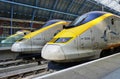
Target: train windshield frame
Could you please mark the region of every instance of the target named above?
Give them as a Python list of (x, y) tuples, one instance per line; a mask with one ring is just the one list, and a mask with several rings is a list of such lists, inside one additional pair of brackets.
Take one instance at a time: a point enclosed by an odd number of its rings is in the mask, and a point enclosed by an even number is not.
[(77, 18), (67, 26), (66, 27), (66, 28), (70, 28), (82, 25), (86, 23), (99, 17), (103, 15), (104, 14), (106, 13), (104, 12), (90, 12), (85, 14), (81, 16), (80, 16)]
[(18, 42), (25, 41), (26, 39), (27, 38), (22, 38), (18, 40), (16, 41)]

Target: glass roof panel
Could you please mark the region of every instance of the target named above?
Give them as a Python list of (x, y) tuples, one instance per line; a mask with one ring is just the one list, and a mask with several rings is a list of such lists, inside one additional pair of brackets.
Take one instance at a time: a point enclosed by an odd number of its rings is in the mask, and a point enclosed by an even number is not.
[(93, 0), (95, 1), (102, 4), (106, 6), (119, 12), (120, 12), (120, 0)]

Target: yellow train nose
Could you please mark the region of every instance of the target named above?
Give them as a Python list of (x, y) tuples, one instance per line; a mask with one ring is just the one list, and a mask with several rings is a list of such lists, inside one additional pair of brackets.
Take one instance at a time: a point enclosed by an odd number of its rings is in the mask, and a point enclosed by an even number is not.
[(65, 60), (64, 52), (62, 50), (59, 45), (45, 45), (42, 50), (41, 56), (45, 59), (52, 61), (60, 61)]

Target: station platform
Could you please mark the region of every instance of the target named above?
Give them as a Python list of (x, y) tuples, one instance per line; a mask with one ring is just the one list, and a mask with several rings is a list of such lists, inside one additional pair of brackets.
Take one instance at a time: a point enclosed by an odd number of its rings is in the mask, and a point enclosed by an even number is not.
[(106, 57), (99, 59), (86, 63), (79, 65), (69, 68), (59, 71), (49, 74), (42, 76), (33, 77), (30, 79), (120, 79), (120, 74), (119, 76), (120, 72), (120, 53), (119, 53)]

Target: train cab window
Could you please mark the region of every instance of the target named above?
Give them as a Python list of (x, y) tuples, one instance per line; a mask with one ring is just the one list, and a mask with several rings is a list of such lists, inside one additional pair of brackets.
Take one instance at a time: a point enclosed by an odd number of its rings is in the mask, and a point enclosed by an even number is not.
[(81, 16), (76, 19), (74, 20), (76, 21), (71, 22), (70, 26), (74, 26), (79, 25), (87, 18), (87, 15), (82, 15), (84, 16)]
[(7, 38), (4, 40), (4, 43), (13, 43), (15, 40), (15, 38), (11, 37)]
[(96, 12), (90, 12), (78, 17), (79, 18), (77, 18), (67, 26), (66, 27), (66, 28), (70, 28), (78, 26), (86, 23), (99, 17), (100, 16), (101, 16), (106, 13), (104, 12), (94, 11)]
[(65, 38), (59, 38), (54, 42), (57, 43), (64, 43), (70, 40), (71, 38), (72, 37), (69, 37)]
[(47, 22), (42, 26), (42, 28), (48, 26), (57, 22), (61, 20), (51, 20)]
[(19, 35), (11, 36), (5, 39), (5, 42), (8, 43), (13, 43), (19, 39), (23, 37), (23, 35), (21, 35), (17, 34)]

